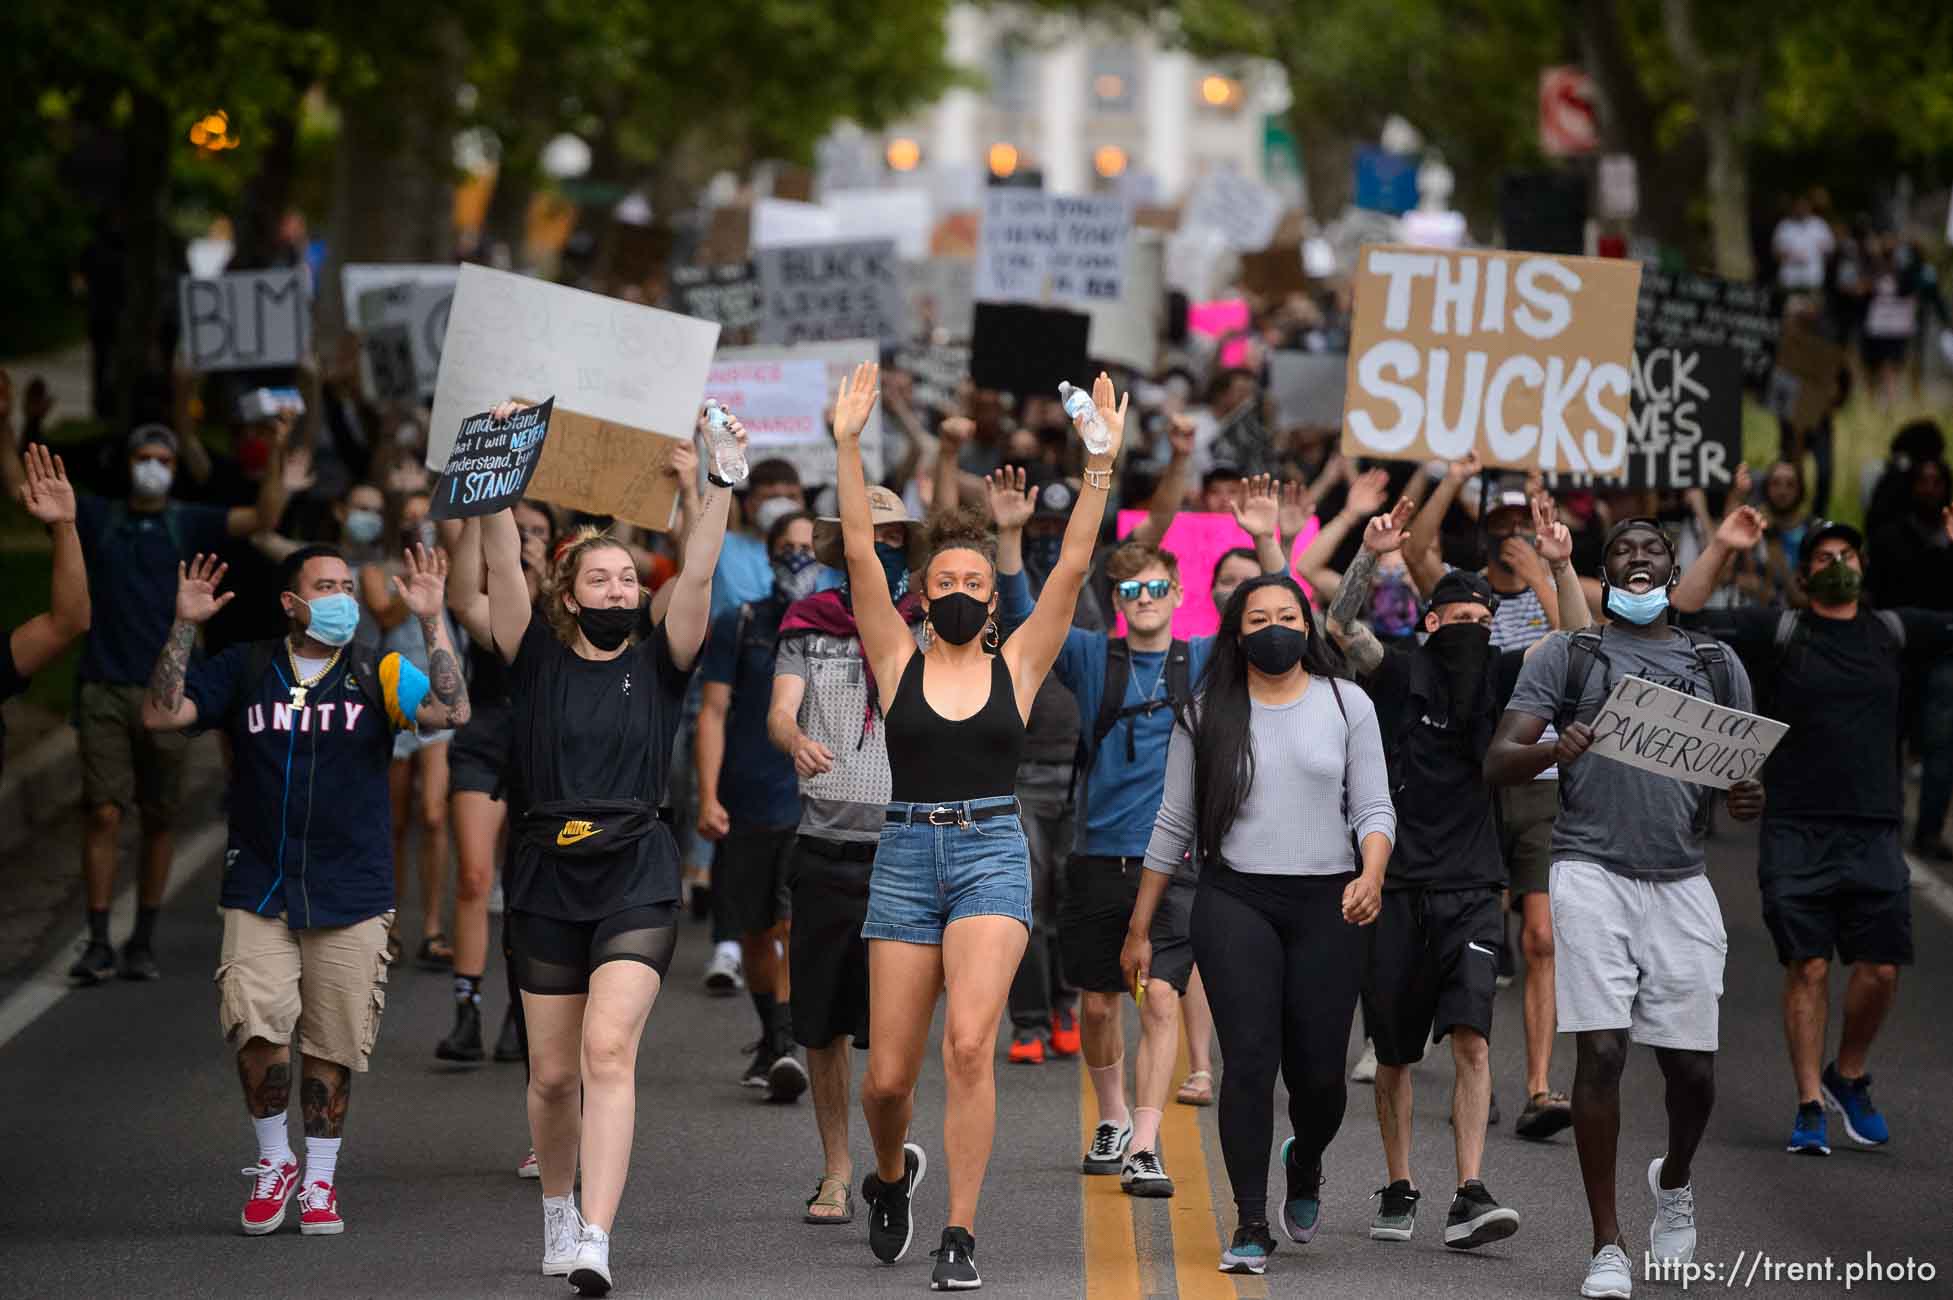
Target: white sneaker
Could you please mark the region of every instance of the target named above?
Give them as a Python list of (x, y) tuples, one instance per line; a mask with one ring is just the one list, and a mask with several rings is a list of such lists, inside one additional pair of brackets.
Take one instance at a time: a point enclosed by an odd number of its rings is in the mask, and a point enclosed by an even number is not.
[(1648, 1182), (1657, 1206), (1649, 1235), (1649, 1253), (1657, 1259), (1685, 1265), (1691, 1262), (1696, 1243), (1696, 1214), (1692, 1184), (1671, 1191), (1660, 1187), (1660, 1175), (1666, 1156), (1653, 1159), (1648, 1170)]
[(1373, 1041), (1365, 1038), (1363, 1051), (1348, 1076), (1350, 1082), (1368, 1084), (1374, 1084), (1378, 1063)]
[(740, 947), (736, 941), (725, 941), (716, 945), (705, 972), (703, 981), (706, 991), (713, 996), (733, 996), (744, 989)]
[(539, 1161), (533, 1146), (519, 1165), (516, 1171), (518, 1177), (528, 1179), (540, 1179)]
[(1608, 1244), (1593, 1256), (1580, 1292), (1581, 1296), (1606, 1300), (1630, 1300), (1632, 1288), (1632, 1272), (1630, 1262), (1625, 1252), (1618, 1244)]
[(567, 1276), (578, 1256), (585, 1227), (572, 1198), (564, 1198), (564, 1204), (552, 1203), (555, 1198), (544, 1198), (543, 1251), (540, 1273), (545, 1276)]
[(582, 1296), (601, 1296), (607, 1294), (612, 1284), (609, 1262), (609, 1237), (603, 1230), (586, 1224), (582, 1228), (581, 1237), (568, 1273), (569, 1284)]

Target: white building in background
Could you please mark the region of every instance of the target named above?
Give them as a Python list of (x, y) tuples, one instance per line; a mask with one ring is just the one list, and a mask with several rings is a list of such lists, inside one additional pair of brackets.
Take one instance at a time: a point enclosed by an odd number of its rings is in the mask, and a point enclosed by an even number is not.
[(981, 189), (991, 178), (1039, 174), (1046, 190), (1059, 193), (1128, 192), (1138, 203), (1172, 204), (1209, 168), (1228, 168), (1269, 181), (1299, 205), (1302, 184), (1280, 115), (1288, 101), (1287, 83), (1277, 64), (1256, 60), (1208, 65), (1135, 25), (1087, 23), (1000, 7), (956, 6), (948, 19), (949, 61), (983, 80), (979, 88), (952, 90), (934, 105), (877, 133), (843, 132), (821, 149), (823, 187), (927, 187), (938, 213), (979, 207)]

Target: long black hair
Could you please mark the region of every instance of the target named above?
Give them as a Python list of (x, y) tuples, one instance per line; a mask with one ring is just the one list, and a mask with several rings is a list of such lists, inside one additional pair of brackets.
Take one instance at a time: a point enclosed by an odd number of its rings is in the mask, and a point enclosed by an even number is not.
[(1265, 574), (1239, 584), (1224, 608), (1189, 721), (1194, 745), (1194, 777), (1197, 853), (1201, 866), (1220, 862), (1220, 847), (1253, 785), (1255, 765), (1250, 730), (1251, 705), (1248, 687), (1249, 664), (1240, 644), (1245, 606), (1251, 592), (1276, 585), (1289, 592), (1300, 605), (1306, 632), (1302, 667), (1314, 677), (1350, 676), (1341, 651), (1323, 634), (1302, 588), (1287, 574)]

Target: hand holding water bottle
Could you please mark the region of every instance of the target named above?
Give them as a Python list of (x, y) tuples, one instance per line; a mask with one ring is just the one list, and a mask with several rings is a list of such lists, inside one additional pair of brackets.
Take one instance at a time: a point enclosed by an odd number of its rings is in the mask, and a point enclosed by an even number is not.
[(1090, 395), (1066, 382), (1060, 385), (1060, 396), (1089, 453), (1095, 457), (1116, 458), (1122, 444), (1128, 395), (1115, 399), (1113, 384), (1108, 374), (1102, 371), (1095, 381)]
[(745, 451), (747, 436), (743, 426), (730, 410), (715, 400), (708, 398), (700, 412), (698, 429), (711, 455), (711, 466), (707, 476), (722, 486), (735, 486), (745, 481), (749, 471)]

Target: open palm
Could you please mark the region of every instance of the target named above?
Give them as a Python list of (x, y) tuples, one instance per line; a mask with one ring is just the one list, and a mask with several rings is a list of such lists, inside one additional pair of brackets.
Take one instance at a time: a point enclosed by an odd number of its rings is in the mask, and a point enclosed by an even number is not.
[(199, 554), (188, 564), (179, 563), (179, 579), (175, 611), (177, 619), (187, 623), (198, 624), (206, 622), (234, 598), (235, 592), (217, 593), (228, 566), (215, 555)]

